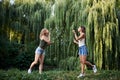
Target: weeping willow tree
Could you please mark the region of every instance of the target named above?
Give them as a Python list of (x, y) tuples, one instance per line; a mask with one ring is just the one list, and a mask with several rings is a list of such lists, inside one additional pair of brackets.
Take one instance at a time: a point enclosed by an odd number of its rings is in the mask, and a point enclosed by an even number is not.
[[(2, 2), (3, 4), (2, 3), (3, 7), (7, 10), (5, 11), (3, 10), (4, 13), (3, 14), (5, 13), (6, 16), (3, 17), (4, 26), (6, 25), (9, 30), (8, 31), (8, 36), (12, 42), (12, 38), (13, 39), (17, 37), (20, 37), (20, 39), (15, 39), (19, 41), (20, 44), (20, 40), (24, 37), (26, 39), (22, 40), (26, 43), (34, 39), (34, 37), (37, 41), (39, 39), (38, 36), (40, 31), (44, 26), (44, 20), (45, 20), (47, 16), (45, 15), (49, 12), (47, 12), (48, 10), (46, 4), (42, 3), (35, 2), (33, 1), (30, 3), (22, 1), (21, 0), (22, 4), (20, 3), (18, 4), (19, 1), (16, 0), (16, 5), (12, 5), (8, 2), (10, 1), (5, 0), (7, 1)], [(33, 2), (35, 3), (32, 3)], [(7, 21), (4, 21), (5, 20)], [(9, 34), (10, 33), (12, 34)], [(22, 36), (19, 36), (20, 35)]]
[(77, 1), (67, 0), (62, 1), (60, 0), (56, 0), (56, 2), (52, 5), (55, 6), (54, 16), (50, 16), (50, 18), (46, 20), (46, 28), (47, 26), (50, 30), (52, 27), (52, 32), (51, 32), (56, 40), (55, 41), (53, 49), (52, 48), (50, 49), (51, 53), (54, 52), (56, 56), (60, 58), (58, 59), (63, 59), (67, 57), (74, 56), (77, 54), (76, 47), (74, 46), (72, 41), (73, 41), (72, 29), (75, 29), (82, 25), (86, 26), (87, 42), (87, 44), (89, 51), (90, 58), (101, 70), (102, 68), (107, 69), (117, 69), (118, 67), (118, 63), (117, 63), (119, 52), (119, 48), (118, 39), (119, 35), (118, 24), (118, 19), (116, 18), (116, 14), (115, 9), (116, 1), (114, 0), (98, 0), (80, 0), (82, 1), (76, 0)]
[[(91, 48), (90, 52), (94, 53), (94, 59), (95, 63), (100, 67), (98, 68), (113, 69), (116, 67), (117, 67), (117, 62), (116, 64), (117, 60), (118, 52), (119, 47), (117, 43), (118, 43), (118, 32), (119, 34), (118, 25), (118, 19), (116, 17), (115, 8), (115, 4), (116, 4), (115, 0), (111, 1), (110, 0), (102, 1), (104, 0), (98, 1), (94, 0), (91, 7), (89, 8), (88, 19), (87, 21), (88, 25), (87, 31), (88, 31), (87, 35), (88, 37), (87, 42), (88, 40), (88, 46), (91, 46)], [(91, 39), (93, 39), (92, 42), (91, 44)], [(106, 5), (106, 1), (108, 1), (107, 3)]]
[(35, 41), (39, 42), (39, 36), (38, 38), (41, 29), (45, 27), (49, 29), (51, 34), (51, 40), (53, 44), (47, 48), (46, 53), (46, 61), (50, 63), (48, 64), (58, 65), (59, 64), (66, 67), (70, 65), (76, 65), (78, 60), (77, 59), (78, 50), (76, 45), (72, 42), (74, 37), (72, 31), (73, 29), (77, 30), (78, 27), (82, 25), (86, 27), (86, 41), (88, 49), (89, 55), (89, 60), (93, 61), (97, 66), (100, 69), (119, 69), (119, 63), (118, 65), (120, 53), (120, 44), (119, 40), (120, 38), (118, 24), (118, 20), (116, 16), (116, 12), (115, 8), (117, 3), (116, 0), (35, 0), (15, 0), (15, 4), (11, 5), (8, 0), (4, 0), (6, 1), (0, 2), (0, 8), (1, 10), (0, 15), (2, 19), (0, 19), (1, 20), (0, 24), (2, 25), (2, 29), (0, 29), (2, 31), (3, 29), (6, 33), (10, 41), (16, 41), (21, 44), (25, 44), (25, 47), (26, 51), (29, 47), (28, 44)]
[[(10, 55), (14, 56), (15, 59), (16, 57), (17, 56), (21, 56), (19, 55), (23, 54), (22, 58), (21, 59), (22, 60), (23, 57), (23, 60), (24, 62), (25, 56), (30, 54), (26, 54), (24, 55), (24, 53), (29, 53), (34, 54), (34, 51), (32, 47), (37, 43), (39, 43), (39, 34), (41, 29), (44, 28), (44, 22), (47, 17), (48, 19), (49, 13), (49, 4), (47, 4), (44, 2), (39, 1), (41, 2), (30, 0), (32, 1), (28, 0), (29, 1), (20, 0), (20, 3), (19, 0), (15, 0), (14, 4), (12, 4), (11, 5), (10, 0), (4, 0), (0, 1), (0, 10), (1, 10), (0, 14), (1, 20), (0, 24), (1, 30), (0, 28), (1, 33), (0, 35), (1, 41), (6, 39), (7, 37), (8, 41), (5, 42), (7, 43), (3, 45), (7, 45), (7, 48), (6, 51), (4, 48), (3, 50), (1, 49), (5, 47), (3, 46), (1, 46), (0, 49), (0, 53), (2, 54), (4, 50), (4, 55), (0, 55), (0, 57), (2, 61), (5, 59), (2, 59), (8, 57), (10, 59), (9, 55)], [(13, 53), (7, 50), (8, 49), (12, 49), (8, 47), (10, 46), (8, 45), (12, 45), (12, 48), (15, 49), (19, 46), (15, 47), (14, 43), (18, 45), (22, 45), (22, 47), (18, 48), (18, 51)], [(5, 37), (6, 38), (2, 39), (1, 35)], [(2, 67), (6, 66), (4, 64), (0, 66), (4, 66)], [(20, 58), (18, 58), (18, 62), (20, 60)], [(18, 53), (16, 52), (19, 52), (20, 50), (20, 53)], [(23, 65), (25, 63), (22, 63), (22, 64)], [(38, 46), (38, 45), (39, 44), (35, 45)], [(14, 54), (16, 55), (13, 54), (16, 53), (18, 54)], [(10, 62), (9, 59), (8, 62)], [(8, 43), (9, 43), (10, 44), (6, 44)], [(21, 64), (20, 66), (22, 67)], [(31, 45), (32, 44), (34, 45)], [(25, 49), (22, 49), (23, 48)], [(7, 63), (7, 60), (6, 61)], [(1, 44), (2, 42), (0, 44)]]

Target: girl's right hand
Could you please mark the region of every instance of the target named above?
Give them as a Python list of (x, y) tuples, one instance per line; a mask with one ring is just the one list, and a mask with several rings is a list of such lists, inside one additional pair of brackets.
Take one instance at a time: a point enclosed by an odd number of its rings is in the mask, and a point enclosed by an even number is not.
[(50, 42), (48, 42), (48, 45), (53, 44)]
[(75, 38), (73, 42), (76, 43), (76, 42)]

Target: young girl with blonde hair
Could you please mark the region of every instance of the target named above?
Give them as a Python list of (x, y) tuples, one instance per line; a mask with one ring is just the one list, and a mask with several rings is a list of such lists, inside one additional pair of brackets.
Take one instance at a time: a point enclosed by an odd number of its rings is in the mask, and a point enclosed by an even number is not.
[(28, 73), (31, 73), (33, 66), (38, 63), (38, 60), (40, 62), (39, 67), (39, 73), (41, 74), (42, 73), (43, 65), (45, 54), (45, 48), (49, 45), (51, 44), (50, 38), (50, 34), (48, 30), (48, 29), (45, 28), (41, 30), (39, 38), (40, 39), (40, 43), (38, 47), (36, 48), (35, 52), (35, 56), (34, 60), (31, 64), (29, 70), (28, 68)]

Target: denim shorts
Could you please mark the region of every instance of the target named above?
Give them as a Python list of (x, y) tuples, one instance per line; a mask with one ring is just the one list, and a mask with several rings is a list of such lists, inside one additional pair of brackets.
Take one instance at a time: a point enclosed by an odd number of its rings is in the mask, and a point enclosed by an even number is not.
[(79, 55), (88, 55), (88, 53), (86, 45), (82, 45), (84, 46), (79, 47)]
[(37, 47), (35, 51), (35, 54), (40, 54), (38, 55), (42, 54), (45, 54), (45, 50), (39, 47)]

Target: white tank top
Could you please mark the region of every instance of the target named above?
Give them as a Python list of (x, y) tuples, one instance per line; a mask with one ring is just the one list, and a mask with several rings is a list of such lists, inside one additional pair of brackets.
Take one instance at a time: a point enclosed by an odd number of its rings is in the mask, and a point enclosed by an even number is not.
[(80, 47), (85, 45), (85, 38), (81, 39), (78, 41), (79, 48)]

